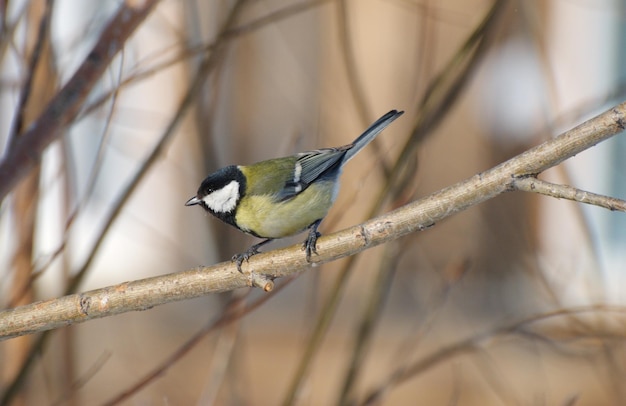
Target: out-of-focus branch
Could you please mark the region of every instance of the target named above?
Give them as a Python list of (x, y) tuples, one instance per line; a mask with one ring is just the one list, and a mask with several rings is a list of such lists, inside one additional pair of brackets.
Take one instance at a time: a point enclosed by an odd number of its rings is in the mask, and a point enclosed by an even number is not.
[[(619, 314), (623, 315), (626, 309), (619, 306), (592, 305), (588, 306), (568, 309), (561, 309), (545, 313), (541, 313), (507, 324), (488, 329), (468, 338), (462, 339), (451, 344), (445, 346), (410, 364), (402, 366), (389, 375), (389, 378), (367, 393), (363, 401), (353, 403), (360, 405), (374, 405), (381, 404), (385, 395), (394, 388), (406, 381), (443, 362), (464, 354), (480, 351), (487, 341), (491, 341), (499, 337), (511, 335), (528, 336), (542, 340), (547, 343), (552, 344), (558, 342), (526, 330), (534, 324), (547, 320), (563, 317), (584, 315), (605, 316), (615, 316)], [(604, 328), (608, 331), (597, 333), (593, 331), (579, 332), (579, 337), (584, 336), (590, 338), (597, 338), (599, 334), (603, 338), (610, 337), (623, 340), (625, 335), (621, 332), (616, 333)]]
[[(91, 264), (103, 242), (105, 236), (124, 206), (125, 202), (129, 199), (132, 193), (160, 154), (169, 140), (173, 137), (175, 130), (183, 116), (202, 87), (201, 86), (208, 74), (219, 60), (223, 50), (225, 41), (220, 38), (216, 42), (212, 52), (203, 60), (194, 80), (182, 101), (176, 114), (144, 162), (117, 199), (110, 214), (101, 230), (91, 251), (83, 264), (70, 280), (66, 289), (66, 294), (74, 292), (90, 268)], [(47, 334), (43, 334), (38, 337), (15, 380), (9, 385), (2, 399), (0, 399), (0, 404), (9, 403), (12, 396), (16, 393), (28, 371), (48, 336)], [(225, 29), (230, 28), (239, 12), (243, 7), (245, 0), (238, 0), (233, 6), (225, 25)], [(261, 277), (254, 280), (264, 289), (270, 290), (274, 286), (267, 282), (261, 286)]]
[[(412, 133), (403, 147), (391, 170), (384, 172), (387, 179), (372, 206), (369, 217), (376, 215), (386, 200), (390, 198), (395, 202), (399, 201), (413, 178), (417, 161), (415, 151), (426, 135), (443, 120), (450, 111), (458, 95), (468, 82), (468, 75), (479, 63), (489, 42), (490, 33), (499, 20), (499, 10), (503, 8), (504, 0), (496, 0), (482, 20), (475, 28), (461, 47), (434, 78), (418, 105), (418, 115), (415, 120)], [(342, 292), (352, 272), (355, 261), (349, 260), (344, 263), (332, 287), (328, 292), (306, 345), (306, 349), (293, 377), (283, 403), (285, 406), (294, 404), (315, 355), (319, 349), (339, 304)], [(347, 45), (347, 36), (343, 35), (341, 41)], [(384, 289), (383, 286), (372, 285), (372, 289)], [(349, 63), (346, 59), (347, 70), (352, 73)], [(379, 267), (379, 272), (384, 272)], [(360, 347), (356, 344), (355, 349)]]
[[(419, 230), (423, 230), (458, 212), (514, 189), (512, 185), (517, 179), (536, 175), (626, 129), (626, 103), (622, 103), (598, 116), (493, 168), (384, 215), (345, 230), (321, 238), (318, 242), (318, 255), (313, 257), (314, 265), (323, 263), (354, 254)], [(251, 272), (273, 279), (297, 273), (309, 267), (299, 245), (254, 256), (243, 267), (245, 273), (240, 273), (232, 263), (223, 263), (208, 267), (201, 267), (187, 271), (124, 283), (83, 293), (31, 304), (0, 312), (0, 339), (10, 338), (131, 311), (144, 310), (165, 303), (197, 297), (211, 293), (222, 292), (253, 285), (256, 279)]]
[[(51, 0), (46, 3), (46, 15), (43, 19), (39, 34), (39, 43), (31, 55), (30, 64), (31, 72), (22, 88), (18, 102), (16, 117), (0, 166), (0, 204), (10, 192), (14, 192), (17, 207), (21, 206), (19, 201), (36, 202), (37, 178), (30, 188), (16, 188), (25, 177), (32, 178), (33, 170), (39, 164), (43, 152), (49, 145), (60, 137), (66, 127), (76, 119), (85, 101), (118, 52), (156, 4), (158, 0), (128, 1), (121, 5), (117, 13), (102, 31), (94, 47), (71, 78), (60, 90), (56, 90), (56, 82), (51, 80), (49, 75), (42, 77), (33, 70), (49, 66), (44, 61), (51, 50), (41, 42), (47, 43), (50, 38), (47, 34), (52, 6)], [(42, 334), (32, 343), (16, 369), (16, 373), (10, 375), (11, 380), (5, 386), (0, 400), (0, 404), (9, 404), (13, 402), (34, 361), (39, 355), (48, 335)], [(18, 286), (13, 297), (21, 297), (29, 288), (32, 281), (32, 254), (23, 255), (28, 271), (28, 280)], [(21, 250), (28, 248), (28, 244), (21, 244)], [(17, 218), (25, 218), (17, 212)], [(53, 90), (44, 92), (48, 87)]]
[(172, 353), (165, 357), (163, 361), (153, 369), (143, 376), (138, 377), (137, 381), (121, 392), (110, 399), (103, 403), (103, 406), (110, 406), (119, 404), (128, 399), (149, 384), (164, 374), (166, 370), (179, 361), (186, 354), (198, 344), (200, 340), (212, 332), (241, 319), (255, 310), (272, 298), (279, 292), (295, 279), (295, 277), (284, 279), (283, 283), (269, 293), (257, 299), (253, 302), (244, 305), (245, 299), (250, 295), (246, 294), (239, 297), (232, 298), (226, 306), (224, 311), (217, 319), (209, 321), (204, 327), (191, 337), (181, 346)]
[(62, 129), (75, 119), (91, 90), (106, 70), (112, 60), (135, 30), (148, 15), (158, 0), (124, 2), (117, 13), (111, 20), (100, 36), (98, 41), (92, 50), (72, 77), (52, 99), (44, 111), (23, 134), (16, 139), (14, 146), (6, 151), (4, 158), (0, 163), (0, 203), (5, 198), (19, 181), (38, 163), (45, 148), (59, 137)]

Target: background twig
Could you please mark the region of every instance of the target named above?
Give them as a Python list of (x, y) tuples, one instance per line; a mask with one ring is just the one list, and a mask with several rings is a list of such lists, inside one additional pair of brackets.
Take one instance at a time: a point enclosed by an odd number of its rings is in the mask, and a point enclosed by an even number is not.
[(79, 113), (92, 88), (96, 84), (108, 67), (110, 62), (124, 45), (127, 39), (148, 15), (158, 0), (146, 0), (133, 5), (125, 1), (103, 32), (98, 43), (94, 47), (78, 70), (51, 101), (46, 109), (38, 119), (16, 141), (14, 146), (0, 163), (0, 203), (17, 183), (38, 163), (45, 148), (61, 135), (61, 130), (72, 121)]

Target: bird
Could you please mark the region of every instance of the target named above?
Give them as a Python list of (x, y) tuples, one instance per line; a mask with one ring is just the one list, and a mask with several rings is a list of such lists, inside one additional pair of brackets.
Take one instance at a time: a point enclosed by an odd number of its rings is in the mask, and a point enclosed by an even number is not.
[(392, 109), (373, 123), (358, 137), (352, 143), (334, 148), (325, 148), (298, 153), (290, 156), (266, 160), (246, 166), (240, 165), (232, 165), (224, 167), (209, 175), (202, 181), (195, 196), (186, 201), (185, 206), (198, 205), (217, 218), (247, 234), (264, 239), (243, 253), (235, 254), (232, 259), (240, 273), (243, 261), (248, 261), (250, 257), (260, 252), (259, 248), (273, 240), (292, 236), (303, 232), (308, 229), (309, 233), (303, 244), (307, 262), (311, 262), (311, 254), (317, 254), (316, 244), (319, 237), (318, 227), (329, 211), (338, 195), (339, 187), (339, 179), (344, 165), (391, 123), (405, 112)]

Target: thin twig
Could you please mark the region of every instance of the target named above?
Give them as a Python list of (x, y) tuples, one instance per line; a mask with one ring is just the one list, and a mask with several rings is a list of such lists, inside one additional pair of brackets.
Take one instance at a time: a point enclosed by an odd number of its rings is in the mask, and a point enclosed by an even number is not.
[[(370, 217), (376, 214), (390, 194), (397, 195), (401, 188), (407, 184), (408, 171), (403, 171), (412, 160), (415, 150), (426, 134), (436, 126), (450, 110), (450, 106), (467, 82), (466, 78), (481, 58), (486, 47), (486, 38), (489, 30), (497, 20), (498, 12), (502, 7), (504, 0), (497, 0), (481, 22), (454, 56), (437, 76), (422, 99), (419, 108), (420, 113), (411, 136), (403, 148), (399, 158), (395, 162), (388, 179), (370, 211)], [(319, 348), (322, 340), (339, 302), (339, 296), (348, 280), (354, 261), (350, 260), (344, 264), (328, 296), (310, 337), (304, 354), (293, 377), (283, 405), (292, 405), (315, 353)], [(420, 227), (428, 227), (431, 222)]]
[(346, 286), (349, 275), (356, 257), (352, 256), (348, 260), (337, 276), (336, 279), (328, 293), (328, 297), (320, 310), (319, 315), (308, 339), (302, 356), (299, 362), (295, 373), (293, 374), (284, 399), (282, 403), (283, 406), (293, 405), (295, 403), (301, 387), (304, 380), (307, 375), (310, 366), (321, 344), (337, 310), (342, 294), (343, 290)]
[(626, 201), (621, 199), (597, 194), (578, 189), (568, 185), (556, 184), (538, 179), (531, 176), (532, 177), (517, 178), (511, 183), (514, 190), (537, 193), (552, 197), (565, 199), (596, 206), (608, 209), (612, 211), (619, 211), (626, 212)]
[[(250, 34), (267, 26), (267, 24), (279, 22), (282, 20), (307, 11), (310, 9), (331, 1), (332, 0), (315, 0), (290, 5), (254, 20), (241, 25), (228, 28), (220, 35), (220, 40), (207, 45), (203, 44), (194, 46), (190, 46), (179, 52), (168, 59), (157, 62), (152, 66), (141, 69), (137, 67), (128, 77), (121, 81), (117, 87), (102, 95), (93, 101), (81, 111), (81, 116), (87, 115), (111, 98), (111, 94), (129, 86), (135, 85), (143, 80), (151, 78), (155, 74), (172, 66), (203, 54), (213, 52), (216, 46), (220, 46), (222, 41), (231, 41), (245, 35)], [(163, 58), (163, 53), (168, 51), (168, 49), (158, 51), (158, 53), (145, 58), (136, 65), (140, 66), (148, 64), (154, 59), (159, 58)]]
[[(111, 95), (111, 106), (107, 114), (104, 127), (102, 131), (102, 136), (98, 137), (98, 144), (96, 148), (96, 156), (86, 182), (85, 182), (87, 189), (67, 218), (65, 222), (63, 236), (58, 246), (49, 254), (45, 260), (40, 263), (35, 262), (29, 280), (20, 291), (15, 293), (9, 302), (7, 307), (14, 307), (17, 302), (21, 299), (32, 286), (35, 281), (44, 274), (62, 253), (64, 253), (70, 237), (69, 231), (88, 201), (92, 196), (96, 183), (105, 155), (105, 146), (110, 134), (109, 130), (112, 122), (111, 118), (114, 114), (118, 91), (114, 91)], [(65, 164), (69, 165), (71, 154), (67, 145), (65, 145), (67, 159), (64, 160)], [(70, 182), (69, 176), (72, 172), (66, 168), (65, 171), (68, 176), (67, 182)], [(119, 75), (122, 75), (121, 69), (124, 63), (120, 63), (120, 68)]]
[[(75, 119), (84, 101), (107, 68), (112, 59), (123, 46), (128, 38), (148, 15), (158, 0), (147, 0), (138, 4), (131, 2), (124, 3), (102, 32), (95, 46), (73, 76), (51, 100), (43, 112), (24, 133), (20, 134), (9, 154), (0, 163), (0, 203), (17, 183), (38, 163), (45, 148), (60, 136), (63, 128)], [(6, 389), (0, 399), (0, 405), (9, 404), (23, 383), (33, 363), (47, 339), (49, 334), (42, 334), (33, 343), (18, 372), (11, 382), (6, 385)]]
[(47, 0), (45, 6), (44, 12), (40, 20), (37, 37), (35, 41), (35, 45), (29, 60), (26, 79), (18, 97), (19, 100), (17, 105), (16, 116), (8, 133), (7, 148), (7, 154), (11, 152), (17, 138), (17, 135), (21, 133), (26, 123), (26, 108), (30, 97), (38, 64), (40, 63), (45, 42), (48, 41), (48, 34), (52, 12), (53, 0)]
[(398, 263), (402, 257), (398, 252), (400, 250), (397, 242), (385, 245), (385, 251), (379, 264), (374, 282), (368, 293), (365, 306), (363, 310), (355, 336), (349, 363), (343, 382), (341, 391), (337, 405), (350, 405), (352, 402), (353, 391), (356, 384), (366, 358), (367, 351), (372, 340), (377, 324), (381, 317), (389, 294), (391, 290), (391, 284), (396, 273)]
[(80, 389), (94, 377), (102, 368), (112, 355), (110, 351), (104, 351), (99, 357), (91, 367), (80, 377), (71, 384), (69, 390), (62, 394), (56, 401), (51, 404), (51, 406), (65, 405), (70, 398), (74, 393)]
[(134, 384), (103, 404), (107, 406), (112, 406), (126, 400), (152, 382), (158, 377), (163, 375), (164, 371), (169, 368), (177, 362), (200, 342), (200, 340), (212, 332), (242, 318), (251, 313), (276, 295), (296, 278), (288, 278), (270, 293), (261, 297), (243, 309), (239, 309), (239, 305), (249, 296), (249, 292), (238, 298), (233, 299), (217, 319), (209, 322), (182, 345), (167, 357), (156, 367), (137, 380)]
[(1, 203), (19, 181), (40, 161), (43, 151), (62, 134), (62, 130), (75, 119), (91, 90), (99, 80), (108, 67), (110, 62), (124, 45), (129, 37), (148, 15), (158, 0), (146, 0), (141, 2), (124, 2), (105, 28), (100, 36), (99, 40), (74, 75), (51, 100), (47, 107), (39, 117), (16, 141), (9, 154), (4, 157), (0, 164), (0, 201)]
[[(352, 40), (350, 21), (347, 0), (337, 0), (336, 5), (338, 24), (338, 42), (341, 51), (340, 55), (343, 60), (343, 65), (346, 70), (346, 81), (361, 125), (366, 126), (370, 121), (371, 115), (364, 89), (363, 82), (359, 79), (360, 75), (359, 65), (356, 55)], [(381, 168), (386, 177), (389, 175), (389, 166), (383, 154), (378, 140), (374, 139), (373, 149)]]
[(384, 381), (368, 392), (363, 401), (358, 404), (367, 405), (380, 404), (384, 396), (397, 386), (406, 381), (430, 369), (444, 361), (449, 360), (463, 354), (472, 353), (483, 348), (485, 343), (499, 337), (511, 335), (517, 335), (520, 329), (541, 321), (559, 317), (578, 316), (591, 313), (618, 313), (622, 314), (626, 312), (626, 308), (617, 306), (592, 305), (574, 308), (562, 309), (536, 314), (508, 324), (491, 328), (472, 336), (447, 345), (431, 353), (410, 365), (401, 367), (394, 372)]

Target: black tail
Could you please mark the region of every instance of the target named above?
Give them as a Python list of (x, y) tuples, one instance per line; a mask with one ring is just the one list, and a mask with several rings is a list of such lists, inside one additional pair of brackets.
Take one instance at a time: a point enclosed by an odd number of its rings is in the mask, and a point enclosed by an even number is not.
[(344, 156), (343, 162), (345, 163), (355, 155), (370, 142), (392, 122), (404, 113), (403, 111), (392, 110), (381, 117), (363, 132), (352, 144), (353, 146), (348, 150)]

